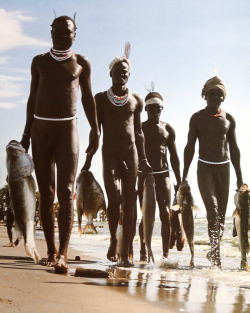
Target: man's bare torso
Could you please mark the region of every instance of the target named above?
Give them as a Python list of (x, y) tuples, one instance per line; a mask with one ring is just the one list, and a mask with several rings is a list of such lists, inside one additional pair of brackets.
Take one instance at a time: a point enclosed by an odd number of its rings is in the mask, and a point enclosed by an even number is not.
[(197, 132), (197, 136), (199, 140), (199, 157), (205, 161), (216, 162), (221, 162), (225, 161), (229, 159), (228, 144), (228, 138), (230, 130), (231, 125), (233, 121), (232, 116), (224, 111), (222, 111), (220, 116), (214, 117), (208, 115), (205, 110), (201, 110), (194, 114), (191, 119), (191, 124), (195, 131)]
[(103, 130), (103, 151), (107, 153), (116, 154), (120, 157), (125, 156), (130, 149), (135, 143), (135, 132), (134, 115), (138, 109), (138, 103), (137, 98), (134, 94), (130, 94), (128, 102), (124, 105), (119, 106), (113, 104), (108, 100), (106, 92), (102, 92), (95, 96), (97, 107), (98, 117), (99, 123), (101, 123)]
[(157, 124), (150, 123), (149, 121), (142, 122), (142, 127), (145, 138), (145, 149), (148, 160), (154, 171), (159, 171), (163, 170), (168, 169), (167, 158), (167, 149), (168, 139), (170, 135), (168, 130), (171, 126), (166, 123), (161, 121)]
[(53, 118), (65, 118), (73, 116), (76, 114), (76, 105), (79, 87), (79, 77), (83, 70), (82, 66), (77, 61), (78, 55), (73, 54), (71, 58), (62, 62), (57, 61), (52, 58), (49, 53), (46, 53), (35, 57), (33, 62), (37, 77), (38, 77), (38, 85), (36, 99), (35, 113), (37, 116)]

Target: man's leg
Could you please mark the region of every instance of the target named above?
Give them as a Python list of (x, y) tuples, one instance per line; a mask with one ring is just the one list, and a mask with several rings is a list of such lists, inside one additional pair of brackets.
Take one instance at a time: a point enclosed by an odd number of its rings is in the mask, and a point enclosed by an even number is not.
[[(146, 246), (144, 241), (143, 218), (142, 218), (140, 223), (139, 226), (140, 247), (140, 261), (147, 261)], [(138, 175), (138, 188), (139, 202), (142, 214), (143, 214), (142, 210), (143, 192), (144, 177), (143, 176), (140, 172)]]
[(120, 191), (120, 176), (119, 171), (117, 167), (117, 161), (111, 156), (105, 156), (103, 153), (103, 175), (105, 188), (108, 200), (107, 214), (110, 233), (111, 238), (110, 239), (110, 245), (107, 253), (107, 257), (110, 261), (115, 262), (117, 261), (116, 254), (117, 239), (116, 236), (117, 229), (120, 213), (121, 196)]
[(74, 183), (77, 169), (79, 153), (79, 145), (77, 128), (75, 120), (69, 122), (65, 125), (61, 125), (60, 137), (58, 138), (56, 150), (57, 181), (57, 192), (59, 204), (58, 224), (59, 232), (59, 247), (57, 261), (55, 268), (58, 273), (64, 273), (68, 271), (67, 262), (67, 251), (73, 224), (74, 214), (73, 200), (74, 196)]
[(223, 235), (224, 230), (225, 218), (228, 201), (229, 190), (230, 180), (230, 166), (228, 162), (227, 164), (221, 165), (220, 166), (220, 176), (218, 180), (217, 187), (217, 191), (218, 211), (219, 219), (220, 231), (219, 236), (220, 242)]
[(55, 194), (55, 169), (53, 153), (53, 147), (54, 143), (44, 127), (43, 128), (42, 122), (34, 120), (32, 130), (32, 151), (35, 168), (36, 176), (38, 184), (40, 195), (40, 215), (42, 226), (44, 233), (47, 245), (48, 251), (47, 249), (48, 258), (45, 264), (48, 266), (54, 266), (57, 252), (55, 245), (54, 232), (54, 218), (53, 205)]
[(134, 266), (129, 260), (129, 246), (132, 251), (133, 240), (135, 212), (136, 208), (136, 193), (135, 189), (138, 167), (138, 160), (137, 151), (134, 145), (130, 150), (128, 156), (126, 160), (126, 170), (122, 170), (122, 187), (123, 209), (124, 214), (123, 219), (123, 240), (121, 261), (121, 265), (125, 267)]
[(211, 261), (212, 265), (221, 266), (220, 256), (219, 233), (219, 224), (218, 205), (216, 193), (216, 183), (214, 175), (214, 165), (209, 165), (199, 162), (197, 172), (198, 184), (201, 196), (205, 205), (207, 213), (208, 229), (208, 233), (210, 240), (211, 248), (211, 252), (207, 256), (210, 261)]
[(171, 231), (171, 219), (170, 212), (171, 192), (171, 188), (170, 181), (169, 177), (164, 177), (164, 176), (160, 174), (158, 175), (154, 175), (156, 184), (156, 198), (158, 203), (160, 215), (160, 219), (162, 224), (161, 227), (162, 244), (163, 248), (163, 257), (168, 257), (169, 249), (170, 245)]

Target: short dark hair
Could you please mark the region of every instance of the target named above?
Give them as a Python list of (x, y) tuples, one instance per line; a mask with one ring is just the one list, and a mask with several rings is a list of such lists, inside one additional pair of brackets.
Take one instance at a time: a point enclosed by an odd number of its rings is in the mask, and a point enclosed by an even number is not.
[(150, 94), (149, 92), (145, 98), (145, 101), (152, 98), (156, 98), (154, 97), (161, 99), (163, 102), (163, 99), (161, 95), (157, 92), (150, 92)]
[(71, 21), (72, 21), (74, 25), (74, 29), (76, 30), (77, 28), (75, 22), (75, 20), (68, 16), (64, 15), (62, 16), (60, 16), (54, 19), (51, 25), (51, 27), (54, 27), (57, 22), (70, 20)]

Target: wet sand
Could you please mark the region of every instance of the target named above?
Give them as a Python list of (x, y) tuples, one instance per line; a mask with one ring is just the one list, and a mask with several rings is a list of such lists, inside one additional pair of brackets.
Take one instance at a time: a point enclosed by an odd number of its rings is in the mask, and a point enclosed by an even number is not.
[[(33, 312), (39, 313), (54, 312), (67, 313), (71, 312), (78, 313), (76, 312), (110, 313), (117, 312), (121, 313), (125, 312), (146, 313), (178, 312), (175, 310), (169, 309), (166, 303), (163, 305), (146, 301), (142, 297), (129, 295), (121, 286), (126, 286), (126, 279), (113, 282), (110, 286), (105, 278), (92, 279), (74, 276), (75, 270), (78, 266), (83, 266), (88, 263), (88, 268), (92, 264), (91, 268), (95, 269), (95, 260), (90, 260), (85, 256), (77, 251), (70, 249), (68, 254), (70, 270), (69, 274), (61, 275), (55, 274), (54, 269), (43, 266), (39, 264), (35, 264), (30, 258), (26, 257), (23, 241), (23, 239), (17, 247), (12, 248), (3, 246), (9, 242), (5, 225), (0, 225), (0, 312), (9, 313), (14, 313), (18, 312), (22, 313)], [(39, 238), (36, 242), (37, 248), (42, 257), (45, 258), (46, 254), (46, 242)], [(80, 256), (81, 261), (75, 261), (75, 256)]]

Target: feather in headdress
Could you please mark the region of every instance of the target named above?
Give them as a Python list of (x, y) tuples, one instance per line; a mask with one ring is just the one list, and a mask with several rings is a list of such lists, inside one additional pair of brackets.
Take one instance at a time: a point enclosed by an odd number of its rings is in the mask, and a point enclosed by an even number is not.
[(53, 11), (54, 13), (55, 19), (57, 17), (56, 14), (55, 8)]
[(76, 13), (75, 11), (73, 18), (74, 22), (75, 20), (77, 11)]
[(146, 90), (150, 93), (154, 91), (155, 87), (155, 86), (154, 82), (151, 82), (150, 85), (150, 87), (145, 84), (144, 85)]
[(124, 56), (128, 59), (129, 59), (131, 47), (130, 42), (126, 42), (125, 45), (125, 51)]

